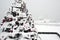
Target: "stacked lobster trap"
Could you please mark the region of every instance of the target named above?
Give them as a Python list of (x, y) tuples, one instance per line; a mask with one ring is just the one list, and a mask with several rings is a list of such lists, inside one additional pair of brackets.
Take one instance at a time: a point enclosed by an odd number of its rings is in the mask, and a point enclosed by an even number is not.
[(6, 15), (3, 19), (1, 24), (0, 25), (1, 27), (0, 28), (2, 31), (0, 34), (0, 40), (41, 40), (39, 36), (38, 37), (38, 32), (37, 32), (35, 27), (34, 26), (34, 21), (31, 14), (28, 13), (28, 8), (27, 10), (26, 5), (24, 1), (22, 0), (15, 0), (14, 4), (13, 2), (12, 5), (9, 9), (9, 10)]

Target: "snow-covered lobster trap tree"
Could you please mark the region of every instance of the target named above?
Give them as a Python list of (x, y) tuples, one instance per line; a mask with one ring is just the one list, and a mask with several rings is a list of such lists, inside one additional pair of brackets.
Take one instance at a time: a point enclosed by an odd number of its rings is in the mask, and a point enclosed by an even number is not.
[(10, 9), (9, 7), (9, 10), (6, 15), (3, 19), (1, 24), (0, 25), (2, 27), (0, 27), (2, 31), (2, 33), (0, 35), (0, 40), (40, 40), (40, 36), (39, 38), (38, 33), (36, 30), (34, 26), (34, 20), (32, 19), (32, 15), (28, 13), (28, 8), (27, 10), (26, 5), (24, 1), (22, 0), (15, 0), (15, 1), (12, 5)]

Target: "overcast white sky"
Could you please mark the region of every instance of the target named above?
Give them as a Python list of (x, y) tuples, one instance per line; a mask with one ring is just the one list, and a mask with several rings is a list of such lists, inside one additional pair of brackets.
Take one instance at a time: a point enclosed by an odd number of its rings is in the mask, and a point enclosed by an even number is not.
[[(60, 22), (60, 0), (25, 0), (27, 4), (27, 9), (28, 7), (29, 13), (30, 11), (32, 15), (35, 20), (37, 20), (41, 18), (44, 19), (50, 19), (55, 21)], [(5, 14), (6, 16), (6, 12), (9, 8), (11, 4), (11, 1), (13, 0), (9, 1), (11, 0), (0, 0), (0, 19), (4, 17)]]

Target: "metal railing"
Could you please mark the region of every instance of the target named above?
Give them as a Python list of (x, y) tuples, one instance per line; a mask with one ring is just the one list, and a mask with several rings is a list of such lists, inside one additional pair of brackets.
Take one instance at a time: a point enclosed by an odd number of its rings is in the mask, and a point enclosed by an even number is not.
[(56, 34), (60, 39), (60, 34), (56, 32), (38, 32), (38, 34)]

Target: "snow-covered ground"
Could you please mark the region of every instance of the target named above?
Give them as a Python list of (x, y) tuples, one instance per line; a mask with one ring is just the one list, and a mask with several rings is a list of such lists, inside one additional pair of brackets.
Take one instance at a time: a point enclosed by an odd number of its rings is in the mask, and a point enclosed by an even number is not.
[(41, 40), (60, 40), (60, 39), (57, 35), (51, 34), (43, 34), (39, 35), (41, 38)]
[[(35, 25), (36, 28), (38, 32), (58, 32), (60, 35), (60, 27), (59, 26), (55, 26), (45, 25)], [(60, 39), (57, 35), (53, 34), (39, 34), (39, 36), (40, 36), (42, 40), (60, 40)]]
[(35, 25), (36, 28), (38, 32), (58, 32), (60, 35), (60, 26), (56, 26), (44, 25)]
[[(35, 28), (36, 28), (38, 32), (56, 32), (60, 34), (60, 23), (48, 23), (50, 22), (44, 23), (40, 23), (39, 21), (35, 21)], [(53, 34), (39, 34), (39, 36), (40, 36), (42, 40), (60, 40), (60, 39), (57, 35)]]

